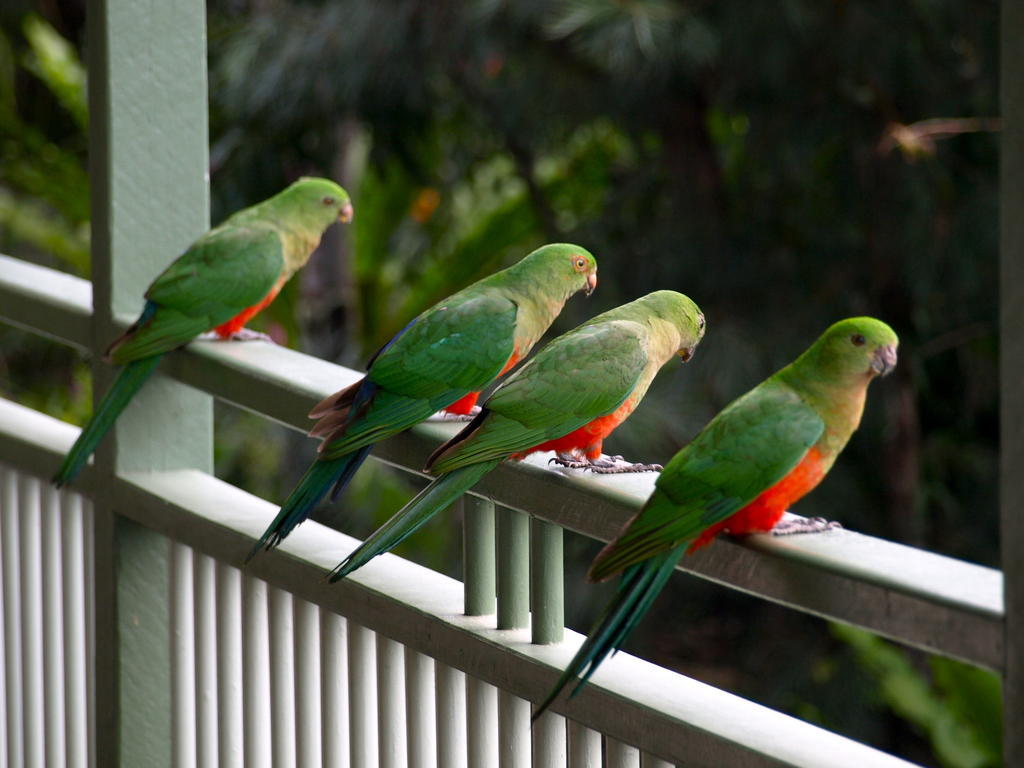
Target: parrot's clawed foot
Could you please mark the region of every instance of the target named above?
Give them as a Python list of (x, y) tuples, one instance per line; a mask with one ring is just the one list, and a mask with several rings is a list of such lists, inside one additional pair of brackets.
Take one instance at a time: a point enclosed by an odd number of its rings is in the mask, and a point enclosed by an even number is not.
[(463, 414), (451, 413), (447, 411), (438, 411), (431, 416), (425, 421), (432, 422), (467, 422), (471, 421), (479, 414), (481, 410), (480, 406), (473, 406), (468, 414)]
[(253, 341), (255, 340), (264, 341), (271, 344), (277, 344), (270, 335), (246, 328), (243, 328), (228, 337), (223, 337), (215, 331), (209, 331), (198, 335), (195, 340), (210, 341)]
[(272, 344), (276, 344), (270, 335), (243, 327), (231, 335), (228, 340), (233, 341), (264, 341)]
[(659, 472), (664, 468), (659, 464), (652, 464), (632, 463), (624, 460), (621, 455), (610, 456), (603, 455), (594, 460), (576, 456), (570, 453), (559, 453), (556, 457), (549, 459), (549, 464), (557, 464), (566, 468), (588, 470), (598, 474), (619, 474), (624, 473)]
[(585, 459), (577, 458), (572, 453), (559, 453), (554, 457), (548, 460), (548, 464), (556, 464), (563, 467), (574, 469), (586, 469), (591, 466), (591, 462)]
[(603, 455), (590, 463), (587, 467), (590, 471), (601, 474), (637, 473), (644, 472), (662, 472), (663, 466), (659, 464), (632, 463), (624, 460), (622, 456), (611, 456)]
[(829, 521), (821, 517), (811, 518), (792, 518), (781, 520), (772, 530), (772, 535), (781, 536), (809, 533), (818, 533), (830, 530), (842, 529), (842, 525), (835, 521)]

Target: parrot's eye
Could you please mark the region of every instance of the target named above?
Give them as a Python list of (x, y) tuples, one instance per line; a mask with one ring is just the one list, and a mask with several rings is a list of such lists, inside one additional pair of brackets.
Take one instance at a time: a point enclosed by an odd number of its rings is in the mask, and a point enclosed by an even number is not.
[(851, 342), (856, 346), (862, 346), (867, 342), (864, 336), (860, 334), (855, 334), (851, 336)]
[(577, 270), (582, 270), (586, 267), (587, 263), (585, 259), (580, 256), (575, 257), (573, 262), (574, 266)]
[(698, 324), (699, 330), (704, 330), (706, 322), (704, 314), (698, 314)]
[(336, 205), (337, 201), (333, 197), (329, 196), (322, 197), (321, 203), (325, 206), (332, 206)]

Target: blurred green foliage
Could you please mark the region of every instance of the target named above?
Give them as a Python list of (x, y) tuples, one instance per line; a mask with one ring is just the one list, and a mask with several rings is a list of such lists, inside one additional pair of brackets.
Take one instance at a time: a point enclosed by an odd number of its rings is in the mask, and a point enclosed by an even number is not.
[[(88, 274), (88, 248), (89, 187), (84, 165), (87, 124), (84, 69), (74, 48), (47, 23), (36, 15), (25, 15), (21, 27), (22, 46), (12, 46), (9, 36), (0, 28), (0, 148), (3, 160), (0, 164), (0, 247), (5, 253), (25, 248), (43, 258), (49, 256), (76, 273)], [(70, 118), (72, 125), (64, 127), (60, 136), (51, 136), (39, 125), (24, 117), (17, 100), (16, 85), (18, 74), (31, 73), (54, 99), (62, 113), (59, 118)]]
[[(554, 331), (659, 287), (691, 294), (708, 316), (708, 334), (692, 364), (667, 367), (633, 417), (609, 441), (609, 450), (663, 462), (725, 404), (794, 356), (832, 321), (850, 314), (874, 314), (894, 325), (902, 339), (898, 372), (873, 386), (864, 423), (827, 480), (796, 511), (839, 519), (848, 527), (987, 564), (996, 564), (997, 285), (996, 234), (997, 153), (996, 0), (920, 0), (891, 4), (783, 0), (777, 3), (691, 0), (474, 0), (460, 4), (425, 0), (210, 0), (209, 27), (213, 220), (271, 194), (302, 172), (333, 176), (353, 192), (356, 222), (329, 232), (318, 255), (254, 324), (281, 342), (355, 366), (423, 307), (547, 241), (579, 241), (599, 257), (601, 286), (593, 298), (571, 300)], [(631, 651), (926, 764), (955, 765), (928, 723), (982, 711), (967, 671), (938, 662), (924, 682), (919, 654), (902, 665), (875, 641), (840, 642), (821, 622), (694, 579), (677, 578), (633, 637)], [(86, 272), (88, 206), (80, 52), (83, 16), (79, 0), (47, 2), (44, 22), (31, 14), (33, 0), (17, 0), (0, 15), (0, 250)], [(312, 442), (227, 407), (218, 408), (217, 463), (220, 476), (279, 502), (314, 456)], [(88, 391), (74, 356), (0, 328), (0, 391), (80, 421)], [(392, 512), (414, 488), (382, 466), (372, 466), (332, 509), (357, 536)], [(457, 521), (448, 516), (404, 545), (402, 553), (444, 570), (457, 561)], [(606, 594), (587, 587), (567, 601), (572, 626), (586, 627)], [(568, 538), (572, 589), (596, 545)], [(976, 729), (966, 756), (996, 755), (991, 738)], [(975, 725), (996, 725), (994, 709)]]
[(1002, 734), (999, 725), (1002, 720), (1002, 692), (999, 677), (994, 673), (941, 657), (930, 657), (930, 676), (915, 666), (904, 652), (876, 636), (852, 626), (831, 624), (833, 634), (852, 648), (858, 663), (879, 683), (878, 700), (899, 716), (913, 724), (927, 735), (943, 768), (991, 768), (1002, 764)]

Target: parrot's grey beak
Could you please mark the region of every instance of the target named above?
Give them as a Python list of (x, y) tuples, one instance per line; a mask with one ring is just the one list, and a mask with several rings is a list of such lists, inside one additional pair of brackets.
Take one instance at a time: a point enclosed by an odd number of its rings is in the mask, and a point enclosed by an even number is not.
[(347, 203), (341, 208), (338, 219), (343, 223), (347, 223), (353, 220), (354, 216), (354, 210), (351, 203)]
[(891, 372), (895, 367), (897, 363), (897, 354), (895, 345), (883, 345), (876, 349), (873, 355), (871, 363), (871, 369), (876, 375), (884, 376)]
[(678, 354), (681, 360), (685, 363), (690, 361), (694, 355), (695, 351), (695, 346), (687, 347), (679, 350)]
[(587, 287), (585, 291), (585, 295), (589, 297), (597, 287), (597, 277), (596, 272), (587, 276)]

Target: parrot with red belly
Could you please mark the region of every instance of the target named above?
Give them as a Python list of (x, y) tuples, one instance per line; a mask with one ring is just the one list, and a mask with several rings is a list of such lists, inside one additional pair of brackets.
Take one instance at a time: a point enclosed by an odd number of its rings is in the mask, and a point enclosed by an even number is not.
[(799, 358), (726, 407), (666, 465), (649, 500), (618, 537), (604, 548), (590, 567), (588, 579), (600, 582), (622, 572), (619, 589), (550, 693), (534, 713), (534, 721), (551, 704), (564, 687), (579, 676), (574, 696), (609, 654), (619, 649), (653, 602), (683, 555), (709, 544), (721, 531), (736, 535), (771, 531), (777, 535), (823, 530), (832, 526), (819, 518), (779, 522), (788, 508), (820, 483), (860, 423), (869, 383), (877, 376), (888, 374), (896, 365), (898, 338), (889, 326), (873, 318), (859, 317), (836, 322)]
[(699, 308), (688, 297), (673, 291), (659, 291), (602, 314), (552, 341), (490, 396), (475, 419), (431, 456), (425, 469), (440, 476), (361, 545), (332, 572), (330, 581), (338, 581), (376, 556), (393, 548), (437, 513), (449, 505), (506, 458), (518, 459), (538, 451), (557, 450), (561, 464), (602, 472), (645, 471), (661, 469), (653, 464), (620, 464), (617, 458), (600, 460), (602, 442), (639, 404), (658, 370), (676, 353), (688, 361), (703, 336), (705, 323)]
[(155, 370), (163, 355), (208, 332), (221, 339), (263, 337), (243, 328), (246, 322), (272, 302), (289, 278), (307, 263), (326, 229), (337, 220), (350, 221), (354, 212), (347, 191), (328, 179), (303, 177), (270, 199), (237, 212), (198, 239), (151, 283), (145, 294), (146, 302), (138, 320), (106, 350), (105, 360), (124, 366), (69, 452), (53, 481), (58, 487), (72, 482), (123, 410)]
[(561, 311), (567, 299), (581, 290), (590, 295), (598, 282), (595, 256), (575, 244), (550, 244), (537, 249), (513, 266), (478, 281), (420, 314), (370, 360), (365, 377), (321, 402), (309, 414), (319, 420), (309, 434), (323, 438), (318, 456), (281, 507), (280, 511), (249, 553), (249, 560), (263, 548), (271, 550), (305, 519), (333, 486), (335, 498), (357, 471), (375, 443), (421, 422), (440, 410), (464, 415), (472, 412), (480, 391), (526, 356)]

